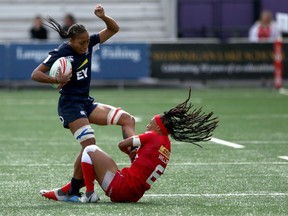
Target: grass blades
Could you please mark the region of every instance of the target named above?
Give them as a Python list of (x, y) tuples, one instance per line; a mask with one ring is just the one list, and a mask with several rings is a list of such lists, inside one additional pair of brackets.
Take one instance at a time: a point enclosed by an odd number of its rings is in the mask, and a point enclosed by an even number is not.
[[(172, 141), (172, 150), (171, 159), (165, 172), (137, 204), (123, 203), (111, 203), (96, 183), (96, 188), (102, 200), (96, 204), (78, 204), (58, 202), (44, 199), (39, 194), (39, 189), (51, 189), (56, 188), (68, 182), (71, 178), (74, 160), (80, 149), (80, 145), (75, 141), (69, 130), (63, 129), (58, 119), (57, 110), (58, 92), (53, 90), (26, 90), (16, 91), (0, 90), (0, 111), (1, 115), (0, 128), (0, 215), (116, 215), (251, 215), (255, 216), (272, 215), (288, 215), (288, 160), (283, 159), (278, 156), (288, 156), (288, 100), (287, 96), (271, 89), (224, 89), (214, 89), (192, 90), (192, 97), (191, 102), (197, 107), (203, 106), (203, 110), (208, 112), (213, 111), (220, 119), (219, 125), (213, 137), (245, 146), (238, 149), (211, 142), (202, 143), (203, 149), (189, 144)], [(96, 101), (120, 107), (137, 117), (136, 129), (138, 133), (145, 131), (147, 124), (152, 116), (167, 110), (186, 99), (188, 95), (188, 89), (170, 89), (126, 89), (122, 90), (112, 89), (95, 89), (91, 91), (91, 96), (95, 97)], [(114, 126), (93, 126), (99, 146), (114, 158), (119, 167), (129, 166), (129, 159), (118, 150), (117, 142), (122, 139), (120, 127)]]

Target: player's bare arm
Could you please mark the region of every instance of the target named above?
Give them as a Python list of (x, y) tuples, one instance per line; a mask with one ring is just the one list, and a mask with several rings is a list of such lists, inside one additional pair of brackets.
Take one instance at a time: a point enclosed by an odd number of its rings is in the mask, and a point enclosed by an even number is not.
[(106, 26), (107, 27), (99, 32), (100, 39), (100, 43), (103, 43), (110, 38), (119, 31), (119, 27), (117, 23), (114, 19), (109, 16), (106, 15), (104, 9), (101, 4), (97, 4), (94, 11), (94, 14), (105, 22)]
[(133, 137), (130, 137), (126, 139), (119, 142), (118, 145), (118, 146), (120, 150), (128, 155), (132, 152), (130, 150), (133, 144)]
[(45, 64), (40, 64), (33, 72), (31, 76), (32, 80), (37, 81), (43, 83), (59, 83), (64, 84), (71, 80), (72, 74), (72, 70), (68, 73), (64, 73), (60, 71), (60, 72), (57, 77), (52, 77), (47, 74), (50, 68), (44, 65)]
[(34, 69), (34, 71), (33, 71), (31, 76), (32, 80), (39, 82), (46, 83), (57, 83), (57, 81), (56, 77), (50, 77), (50, 76), (46, 74), (49, 70), (49, 67), (46, 66), (42, 64), (39, 65), (39, 66)]
[[(120, 150), (128, 155), (131, 161), (132, 162), (133, 162), (136, 156), (138, 148), (140, 145), (140, 141), (138, 137), (139, 136), (132, 136), (120, 142), (119, 142), (118, 146)], [(133, 147), (135, 148), (132, 148)]]

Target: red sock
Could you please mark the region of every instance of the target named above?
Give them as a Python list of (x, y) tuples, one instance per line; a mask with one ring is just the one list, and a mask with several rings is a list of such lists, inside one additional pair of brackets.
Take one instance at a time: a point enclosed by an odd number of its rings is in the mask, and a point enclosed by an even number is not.
[(95, 177), (94, 172), (94, 168), (93, 164), (85, 163), (87, 162), (83, 162), (81, 163), (82, 169), (82, 171), (84, 175), (84, 179), (86, 187), (86, 192), (90, 192), (94, 191), (94, 183)]
[[(70, 189), (71, 185), (71, 182), (70, 182), (65, 185), (61, 187), (61, 191), (65, 192), (63, 193), (68, 193)], [(83, 180), (83, 184), (82, 187), (86, 186), (85, 185), (85, 183)]]
[(71, 185), (71, 182), (70, 182), (65, 185), (61, 187), (61, 189), (64, 193), (68, 193), (69, 190)]

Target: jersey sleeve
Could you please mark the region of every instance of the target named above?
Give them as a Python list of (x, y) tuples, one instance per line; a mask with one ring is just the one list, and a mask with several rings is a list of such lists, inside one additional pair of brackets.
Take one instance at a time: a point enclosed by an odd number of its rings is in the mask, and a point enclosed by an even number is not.
[(94, 46), (100, 43), (100, 38), (99, 34), (94, 34), (90, 36), (90, 42), (89, 46), (93, 47)]
[(53, 64), (57, 59), (61, 57), (60, 52), (59, 54), (58, 50), (54, 50), (48, 53), (50, 54), (46, 57), (46, 59), (41, 63), (48, 67), (51, 68)]
[(153, 132), (149, 131), (146, 132), (142, 134), (138, 135), (141, 145), (143, 145), (148, 142), (150, 142), (153, 138), (154, 140), (154, 136)]

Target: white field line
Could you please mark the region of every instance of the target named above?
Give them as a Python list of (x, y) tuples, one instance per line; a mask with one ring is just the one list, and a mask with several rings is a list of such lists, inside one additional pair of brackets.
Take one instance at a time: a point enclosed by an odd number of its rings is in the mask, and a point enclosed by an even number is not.
[(286, 160), (288, 160), (288, 156), (278, 156), (278, 158)]
[(241, 140), (243, 141), (237, 141), (237, 143), (246, 144), (288, 144), (288, 141), (286, 140), (272, 140), (274, 141), (265, 140), (259, 141), (261, 140), (257, 141), (259, 140), (249, 140), (245, 141)]
[[(169, 163), (169, 166), (209, 166), (236, 165), (279, 165), (287, 165), (288, 163), (288, 162), (281, 162), (226, 162), (208, 163), (191, 163)], [(65, 167), (69, 166), (72, 167), (75, 165), (71, 163), (72, 164), (0, 164), (0, 166), (19, 167), (42, 167), (57, 166), (61, 166)], [(132, 164), (130, 163), (125, 163), (121, 162), (123, 163), (117, 163), (117, 165), (126, 166)]]
[(241, 117), (239, 118), (244, 119), (253, 119), (257, 120), (257, 119), (261, 120), (262, 118), (262, 121), (265, 117), (266, 121), (268, 119), (286, 119), (288, 118), (288, 114), (281, 114), (273, 113), (269, 113), (269, 115), (261, 114), (247, 114), (246, 116), (246, 114), (242, 116), (228, 115), (221, 115), (221, 119), (233, 119)]
[(145, 194), (144, 197), (165, 197), (169, 198), (182, 197), (217, 197), (215, 198), (222, 197), (238, 197), (255, 196), (273, 196), (271, 197), (280, 196), (288, 196), (288, 193), (229, 193), (225, 194)]
[(142, 122), (142, 118), (140, 117), (134, 116), (135, 121), (139, 123), (140, 122)]
[(230, 147), (239, 149), (241, 148), (245, 148), (245, 146), (235, 143), (223, 140), (213, 137), (212, 137), (210, 141), (215, 143), (218, 144), (224, 145)]

